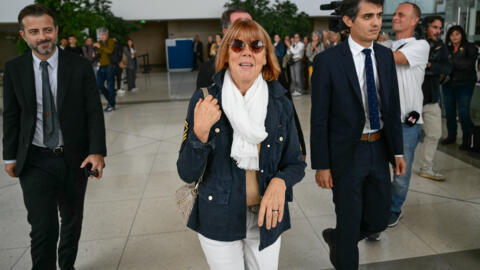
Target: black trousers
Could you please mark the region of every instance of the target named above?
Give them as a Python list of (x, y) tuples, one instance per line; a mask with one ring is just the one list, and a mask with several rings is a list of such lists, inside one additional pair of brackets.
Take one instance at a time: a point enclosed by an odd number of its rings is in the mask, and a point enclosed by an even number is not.
[(136, 69), (126, 69), (127, 80), (128, 88), (129, 91), (136, 87)]
[(59, 235), (59, 228), (58, 211), (61, 217), (60, 236), (60, 242), (58, 248), (58, 264), (61, 269), (73, 270), (77, 254), (82, 225), (85, 193), (88, 179), (84, 169), (68, 167), (63, 157), (31, 150), (28, 155), (24, 169), (19, 177), (23, 193), (24, 201), (28, 214), (28, 221), (31, 226), (31, 245), (32, 269), (51, 270), (56, 269), (57, 242)]
[(374, 233), (381, 232), (387, 227), (391, 202), (391, 187), (390, 172), (387, 151), (387, 147), (383, 139), (373, 142), (359, 142), (353, 154), (353, 161), (348, 172), (343, 172), (332, 175), (333, 179), (333, 200), (335, 204), (335, 210), (337, 218), (337, 224), (332, 236), (334, 247), (336, 251), (335, 262), (338, 270), (351, 270), (358, 269), (359, 263), (358, 242), (368, 236)]
[(117, 65), (115, 65), (114, 68), (114, 77), (116, 84), (116, 89), (121, 89), (122, 77), (123, 69), (121, 68)]

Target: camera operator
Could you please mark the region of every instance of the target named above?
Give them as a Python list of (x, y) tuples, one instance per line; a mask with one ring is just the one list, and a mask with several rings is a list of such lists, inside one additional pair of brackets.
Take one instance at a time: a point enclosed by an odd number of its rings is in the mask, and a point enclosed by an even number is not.
[(423, 19), (423, 25), (426, 32), (426, 37), (430, 47), (430, 51), (424, 81), (422, 88), (424, 99), (423, 104), (423, 111), (422, 116), (424, 121), (423, 128), (424, 134), (423, 149), (419, 153), (421, 166), (419, 176), (430, 179), (440, 181), (447, 180), (444, 176), (433, 169), (433, 162), (437, 148), (442, 132), (441, 110), (438, 102), (439, 99), (440, 80), (451, 72), (452, 66), (449, 60), (448, 50), (446, 46), (439, 37), (441, 33), (443, 25), (443, 18), (439, 16), (429, 16)]
[(401, 208), (406, 198), (409, 186), (415, 150), (421, 137), (421, 125), (423, 124), (422, 113), (423, 101), (422, 84), (424, 80), (425, 71), (428, 61), (430, 46), (425, 40), (417, 40), (414, 36), (416, 26), (420, 20), (421, 12), (420, 8), (414, 3), (406, 2), (399, 5), (396, 10), (392, 21), (393, 25), (393, 29), (396, 35), (392, 45), (398, 80), (401, 112), (402, 130), (403, 135), (404, 157), (407, 163), (406, 174), (399, 176), (395, 176), (391, 186), (392, 196), (392, 205), (390, 211), (390, 218), (388, 223), (388, 227), (392, 227), (396, 226), (402, 217)]

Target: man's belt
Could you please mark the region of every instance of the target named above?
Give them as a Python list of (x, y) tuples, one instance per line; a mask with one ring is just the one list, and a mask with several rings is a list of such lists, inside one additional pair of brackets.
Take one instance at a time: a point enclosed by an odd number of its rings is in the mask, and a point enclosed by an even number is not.
[(55, 156), (59, 156), (63, 155), (64, 151), (64, 150), (63, 146), (58, 146), (54, 148), (46, 148), (37, 146), (32, 144), (31, 147), (32, 151), (39, 153), (47, 154)]
[(374, 142), (382, 138), (382, 133), (381, 131), (377, 131), (377, 132), (365, 134), (362, 134), (362, 135), (360, 140), (363, 141)]

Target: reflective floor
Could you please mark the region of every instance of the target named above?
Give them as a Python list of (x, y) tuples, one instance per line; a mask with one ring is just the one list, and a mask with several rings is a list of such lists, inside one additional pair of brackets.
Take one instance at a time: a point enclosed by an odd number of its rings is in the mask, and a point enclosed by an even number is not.
[[(194, 89), (195, 73), (170, 75), (170, 80), (175, 76), (176, 86), (168, 85), (168, 74), (154, 73), (148, 79), (139, 77), (138, 85), (140, 92), (119, 98), (120, 104), (115, 112), (106, 114), (108, 153), (105, 177), (99, 181), (90, 181), (86, 196), (84, 224), (76, 267), (78, 270), (91, 269), (208, 269), (196, 235), (185, 228), (176, 210), (173, 196), (174, 192), (182, 183), (177, 174), (175, 165), (183, 130), (187, 101), (175, 101), (152, 103), (129, 104), (133, 102), (146, 102), (150, 96), (162, 100), (189, 97)], [(480, 168), (440, 151), (436, 155), (436, 165), (449, 179), (445, 182), (435, 182), (413, 175), (407, 201), (403, 209), (405, 215), (398, 226), (385, 232), (379, 242), (359, 242), (361, 269), (480, 269), (479, 251), (480, 247)], [(292, 228), (283, 235), (279, 269), (331, 269), (327, 247), (321, 236), (322, 229), (336, 225), (331, 192), (317, 187), (314, 181), (314, 172), (307, 167), (306, 176), (294, 189), (294, 200), (291, 204)], [(18, 180), (9, 178), (1, 170), (0, 175), (0, 269), (27, 269), (31, 267), (28, 234), (30, 230)], [(294, 99), (308, 143), (310, 100), (307, 95)]]

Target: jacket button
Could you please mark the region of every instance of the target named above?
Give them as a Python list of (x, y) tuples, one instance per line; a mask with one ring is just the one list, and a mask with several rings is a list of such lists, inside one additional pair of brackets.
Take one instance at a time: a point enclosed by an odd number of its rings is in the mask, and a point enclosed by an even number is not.
[(279, 137), (279, 141), (282, 142), (283, 142), (284, 138), (283, 137)]
[(269, 145), (268, 143), (267, 148), (270, 148), (270, 144)]
[(264, 173), (264, 170), (263, 169), (259, 172)]
[(215, 130), (215, 133), (217, 133), (217, 135), (220, 131), (219, 127), (218, 129), (217, 127)]
[(213, 196), (209, 195), (211, 196), (208, 196), (208, 200), (211, 201), (213, 200)]

